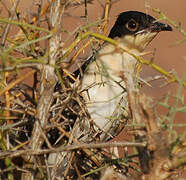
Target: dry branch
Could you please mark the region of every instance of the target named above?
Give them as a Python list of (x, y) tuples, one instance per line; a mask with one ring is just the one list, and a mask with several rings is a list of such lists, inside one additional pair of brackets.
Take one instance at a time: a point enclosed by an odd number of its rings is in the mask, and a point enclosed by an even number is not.
[[(10, 24), (7, 24), (5, 28), (4, 29), (3, 33), (2, 34), (1, 45), (3, 45), (4, 46), (10, 29)], [(14, 19), (13, 18), (15, 14), (17, 7), (20, 1), (21, 0), (15, 0), (12, 8), (10, 11), (10, 15), (9, 19), (10, 21)]]
[[(63, 13), (64, 5), (66, 1), (62, 0), (56, 0), (51, 3), (50, 12), (50, 23), (53, 34), (49, 41), (49, 58), (47, 64), (49, 65), (43, 65), (41, 72), (40, 96), (37, 107), (36, 114), (37, 119), (34, 125), (33, 133), (29, 144), (32, 150), (36, 150), (40, 149), (40, 148), (43, 143), (43, 139), (42, 134), (41, 134), (47, 124), (48, 123), (50, 114), (49, 111), (54, 98), (53, 96), (54, 88), (55, 84), (56, 86), (57, 79), (54, 66), (58, 59), (59, 52), (61, 41), (61, 33), (62, 17)], [(23, 175), (22, 179), (28, 179), (28, 180), (33, 178), (33, 175), (29, 173), (30, 174), (27, 174)], [(34, 157), (33, 156), (31, 157), (27, 157), (28, 161), (33, 161)]]
[(8, 157), (14, 157), (24, 155), (38, 155), (52, 153), (57, 153), (65, 151), (71, 151), (81, 149), (90, 149), (114, 147), (142, 147), (146, 146), (146, 144), (145, 142), (141, 143), (125, 142), (112, 142), (108, 143), (109, 142), (105, 143), (99, 143), (81, 144), (77, 144), (69, 145), (62, 147), (49, 149), (45, 149), (27, 150), (20, 150), (12, 151), (0, 152), (0, 159)]

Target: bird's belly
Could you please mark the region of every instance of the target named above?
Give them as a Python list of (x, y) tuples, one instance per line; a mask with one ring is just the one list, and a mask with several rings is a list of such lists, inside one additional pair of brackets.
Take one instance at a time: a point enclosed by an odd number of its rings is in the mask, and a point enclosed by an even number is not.
[(84, 97), (85, 97), (88, 110), (94, 122), (101, 128), (105, 130), (109, 128), (111, 124), (109, 123), (114, 120), (114, 118), (118, 117), (120, 112), (119, 111), (119, 107), (121, 107), (120, 101), (124, 95), (125, 96), (127, 95), (125, 94), (122, 88), (114, 87), (112, 85), (112, 89), (110, 86), (106, 85), (99, 87), (99, 85), (95, 85), (95, 86), (89, 89), (88, 92), (84, 93)]
[(83, 93), (84, 98), (91, 118), (98, 128), (106, 132), (108, 132), (113, 136), (117, 135), (119, 130), (120, 130), (124, 127), (124, 123), (128, 117), (129, 113), (128, 109), (127, 96), (124, 82), (121, 77), (124, 71), (127, 72), (131, 72), (133, 75), (136, 64), (136, 59), (132, 56), (126, 52), (122, 52), (118, 50), (114, 46), (110, 45), (106, 45), (103, 49), (100, 50), (98, 55), (95, 61), (90, 64), (82, 79), (82, 90), (85, 89)]
[(113, 136), (118, 133), (116, 132), (115, 132), (121, 121), (123, 113), (128, 108), (126, 94), (124, 84), (125, 83), (121, 81), (121, 79), (116, 76), (113, 75), (109, 77), (106, 77), (98, 73), (92, 73), (88, 72), (84, 77), (82, 83), (83, 84), (82, 89), (86, 89), (87, 90), (83, 92), (83, 96), (85, 100), (89, 114), (96, 125), (93, 127), (103, 130), (104, 132), (108, 132)]

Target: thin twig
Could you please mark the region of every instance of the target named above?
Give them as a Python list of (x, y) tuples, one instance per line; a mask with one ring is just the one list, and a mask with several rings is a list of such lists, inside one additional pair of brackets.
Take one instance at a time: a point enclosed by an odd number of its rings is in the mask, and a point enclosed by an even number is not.
[(0, 95), (1, 95), (12, 88), (19, 83), (24, 80), (35, 72), (35, 70), (33, 70), (29, 72), (25, 75), (17, 79), (13, 82), (8, 85), (8, 86), (1, 90), (0, 91)]
[(39, 70), (41, 69), (42, 65), (38, 63), (24, 63), (26, 64), (22, 64), (13, 66), (6, 67), (4, 68), (0, 68), (0, 72), (11, 71), (13, 71), (17, 69), (30, 68), (30, 67), (35, 68)]
[[(4, 29), (3, 35), (2, 36), (1, 45), (4, 45), (6, 41), (7, 36), (10, 29), (10, 24), (7, 24), (5, 28)], [(15, 12), (20, 0), (16, 0), (15, 2), (14, 0), (14, 6), (13, 6), (11, 11), (11, 15), (9, 19), (11, 21), (13, 19)]]
[(64, 146), (59, 148), (47, 149), (40, 149), (32, 150), (30, 149), (26, 150), (8, 151), (4, 152), (0, 152), (0, 159), (7, 157), (14, 157), (22, 155), (38, 155), (52, 153), (57, 153), (67, 151), (72, 151), (80, 149), (93, 149), (100, 148), (117, 147), (144, 147), (147, 145), (146, 142), (139, 143), (129, 142), (109, 142), (104, 143), (93, 143), (89, 144), (83, 143), (84, 144), (79, 144)]

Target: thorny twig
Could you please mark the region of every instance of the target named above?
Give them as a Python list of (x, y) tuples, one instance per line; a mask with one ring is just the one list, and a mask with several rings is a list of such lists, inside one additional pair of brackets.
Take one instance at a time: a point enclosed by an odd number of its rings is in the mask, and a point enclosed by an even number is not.
[[(6, 41), (8, 33), (10, 29), (10, 24), (7, 24), (5, 28), (4, 27), (4, 32), (3, 32), (1, 41), (1, 45), (4, 45)], [(14, 5), (11, 10), (10, 13), (11, 13), (9, 19), (10, 21), (14, 19), (13, 18), (15, 14), (16, 9), (20, 1), (21, 0), (16, 0), (15, 2), (14, 0)]]
[(0, 159), (7, 157), (14, 157), (22, 155), (37, 155), (46, 154), (54, 152), (59, 153), (57, 152), (70, 151), (81, 149), (92, 149), (114, 147), (142, 147), (146, 146), (146, 142), (139, 143), (127, 142), (107, 142), (105, 143), (94, 143), (86, 144), (79, 143), (81, 144), (76, 144), (64, 146), (57, 148), (48, 149), (44, 149), (30, 150), (31, 149), (25, 150), (20, 150), (12, 151), (0, 152)]
[[(50, 20), (51, 26), (53, 33), (53, 35), (49, 41), (49, 57), (48, 64), (50, 65), (44, 65), (42, 70), (41, 77), (40, 98), (37, 105), (37, 119), (34, 125), (33, 134), (29, 144), (32, 150), (36, 150), (40, 148), (43, 143), (43, 138), (41, 133), (42, 131), (45, 127), (48, 122), (49, 116), (49, 110), (53, 101), (54, 97), (53, 96), (54, 87), (57, 81), (57, 79), (55, 75), (55, 70), (54, 66), (58, 58), (58, 50), (60, 46), (61, 40), (61, 25), (62, 21), (61, 20), (63, 12), (63, 6), (65, 1), (63, 0), (57, 0), (52, 2), (50, 12)], [(27, 173), (29, 174), (23, 174), (23, 179), (28, 179), (33, 178), (33, 174)], [(31, 157), (27, 157), (28, 159), (31, 158), (30, 160), (33, 161), (33, 156)]]

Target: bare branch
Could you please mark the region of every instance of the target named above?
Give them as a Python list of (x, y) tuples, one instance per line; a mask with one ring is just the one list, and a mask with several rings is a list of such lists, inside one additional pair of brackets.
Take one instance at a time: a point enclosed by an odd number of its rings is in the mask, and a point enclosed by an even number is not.
[(1, 72), (9, 71), (13, 71), (17, 69), (30, 68), (30, 67), (35, 68), (40, 70), (42, 66), (41, 64), (37, 63), (24, 63), (26, 64), (22, 64), (14, 66), (10, 66), (5, 68), (1, 68), (0, 71)]
[(146, 146), (146, 142), (141, 143), (125, 142), (108, 142), (106, 143), (102, 143), (80, 144), (69, 145), (58, 148), (49, 149), (45, 149), (29, 150), (31, 149), (26, 150), (8, 151), (4, 152), (0, 152), (0, 159), (8, 157), (14, 157), (22, 155), (38, 155), (52, 153), (57, 153), (65, 151), (71, 151), (81, 149), (87, 149), (100, 148), (117, 147), (144, 147)]
[[(61, 40), (61, 33), (60, 35), (61, 29), (62, 17), (64, 6), (66, 2), (65, 0), (56, 0), (51, 3), (50, 12), (50, 21), (51, 27), (53, 34), (49, 41), (49, 59), (47, 63), (50, 65), (43, 65), (43, 68), (41, 74), (41, 75), (40, 98), (37, 107), (37, 119), (39, 119), (35, 121), (32, 137), (29, 144), (32, 150), (36, 150), (40, 149), (41, 145), (42, 145), (44, 140), (42, 136), (42, 130), (46, 128), (44, 127), (46, 126), (48, 121), (49, 121), (50, 112), (49, 111), (54, 98), (53, 95), (54, 87), (57, 81), (57, 78), (55, 74), (55, 70), (54, 66), (57, 61), (58, 57)], [(33, 178), (33, 175), (29, 173), (22, 176), (23, 179), (28, 179)], [(33, 160), (33, 157), (27, 157), (28, 159)]]
[[(10, 24), (7, 24), (5, 28), (4, 29), (3, 35), (2, 36), (1, 45), (4, 45), (6, 41), (8, 33), (10, 29)], [(12, 8), (10, 12), (11, 12), (11, 14), (9, 20), (13, 20), (13, 19), (15, 12), (20, 0), (15, 0), (14, 2), (14, 6)]]

